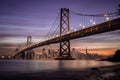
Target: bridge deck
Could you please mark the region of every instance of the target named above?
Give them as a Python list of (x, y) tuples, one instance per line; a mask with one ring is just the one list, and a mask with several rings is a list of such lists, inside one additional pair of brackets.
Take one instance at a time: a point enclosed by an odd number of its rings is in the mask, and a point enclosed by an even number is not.
[(102, 23), (97, 25), (91, 26), (91, 27), (76, 31), (77, 32), (74, 32), (64, 35), (60, 37), (58, 37), (48, 40), (44, 41), (34, 45), (28, 47), (18, 52), (16, 55), (27, 50), (32, 49), (46, 45), (57, 43), (59, 43), (61, 41), (70, 40), (74, 39), (88, 36), (93, 35), (100, 33), (102, 33), (115, 30), (120, 29), (120, 18), (118, 18), (116, 19)]

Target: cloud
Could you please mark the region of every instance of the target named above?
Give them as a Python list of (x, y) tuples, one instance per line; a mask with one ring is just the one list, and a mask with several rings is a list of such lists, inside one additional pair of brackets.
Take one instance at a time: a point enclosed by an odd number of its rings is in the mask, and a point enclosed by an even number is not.
[(0, 43), (0, 48), (12, 48), (18, 46), (17, 44), (4, 43)]
[[(3, 25), (9, 25), (14, 26), (18, 27), (16, 26), (27, 27), (32, 27), (36, 28), (49, 27), (50, 23), (48, 23), (52, 21), (47, 21), (47, 23), (44, 23), (44, 20), (33, 18), (21, 16), (19, 16), (21, 17), (17, 16), (8, 15), (10, 16), (3, 15), (5, 16), (1, 15), (0, 14), (1, 19), (0, 20), (0, 24)], [(44, 18), (43, 17), (43, 19), (44, 19)]]

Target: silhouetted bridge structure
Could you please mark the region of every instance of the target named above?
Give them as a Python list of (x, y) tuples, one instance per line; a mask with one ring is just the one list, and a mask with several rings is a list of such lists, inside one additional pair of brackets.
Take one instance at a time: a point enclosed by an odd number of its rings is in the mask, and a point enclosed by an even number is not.
[[(61, 9), (60, 18), (60, 36), (58, 37), (53, 38), (39, 43), (33, 45), (23, 49), (17, 52), (17, 54), (13, 57), (16, 58), (21, 54), (25, 54), (25, 52), (33, 49), (39, 47), (51, 44), (60, 43), (60, 48), (59, 57), (55, 59), (73, 59), (71, 55), (70, 54), (70, 40), (84, 37), (97, 34), (107, 32), (116, 30), (120, 29), (120, 18), (118, 18), (108, 21), (95, 25), (92, 26), (84, 29), (73, 32), (70, 33), (69, 20), (69, 9), (63, 8)], [(67, 34), (64, 34), (65, 33)]]

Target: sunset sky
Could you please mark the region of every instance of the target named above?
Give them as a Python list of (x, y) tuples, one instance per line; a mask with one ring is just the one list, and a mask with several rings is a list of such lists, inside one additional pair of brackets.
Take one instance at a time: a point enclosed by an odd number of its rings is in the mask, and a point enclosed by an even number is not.
[[(68, 8), (73, 11), (85, 14), (99, 14), (116, 12), (118, 7), (118, 4), (120, 4), (120, 0), (0, 0), (0, 56), (3, 55), (14, 55), (15, 53), (15, 48), (19, 45), (25, 46), (27, 40), (27, 36), (31, 35), (33, 40), (33, 43), (36, 43), (41, 41), (44, 40), (44, 36), (46, 35), (54, 21), (55, 21), (56, 16), (59, 14), (60, 10), (60, 8)], [(116, 30), (118, 31), (115, 31), (99, 34), (87, 37), (74, 40), (71, 41), (71, 48), (75, 48), (80, 51), (83, 52), (85, 51), (83, 50), (87, 47), (90, 53), (97, 53), (105, 55), (111, 55), (113, 54), (115, 50), (120, 49), (120, 30)], [(73, 28), (73, 27), (78, 25), (81, 24), (82, 21), (81, 21), (80, 17), (76, 17), (72, 16), (70, 18), (71, 24), (70, 22), (70, 27)], [(59, 23), (59, 20), (58, 18), (56, 25), (60, 24)], [(50, 31), (50, 33), (53, 33), (53, 31)], [(36, 53), (40, 53), (37, 51), (36, 49)]]

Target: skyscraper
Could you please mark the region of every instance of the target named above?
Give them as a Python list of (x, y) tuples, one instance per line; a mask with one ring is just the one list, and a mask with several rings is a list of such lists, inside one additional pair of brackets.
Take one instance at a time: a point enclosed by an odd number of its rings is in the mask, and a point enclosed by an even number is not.
[(86, 50), (85, 53), (87, 54), (88, 53), (87, 48), (86, 46)]

